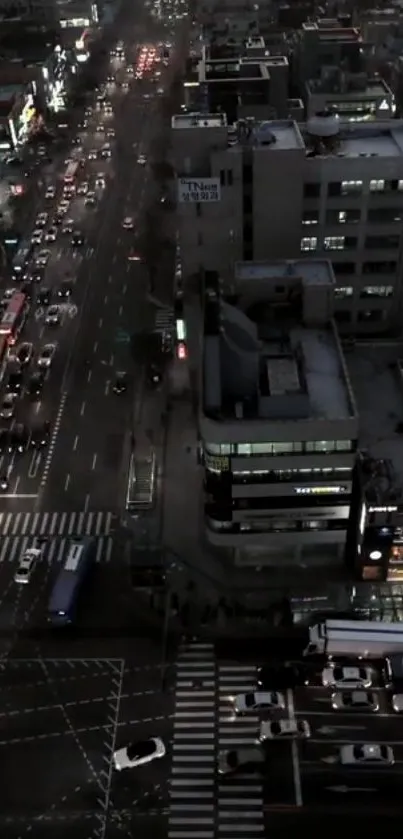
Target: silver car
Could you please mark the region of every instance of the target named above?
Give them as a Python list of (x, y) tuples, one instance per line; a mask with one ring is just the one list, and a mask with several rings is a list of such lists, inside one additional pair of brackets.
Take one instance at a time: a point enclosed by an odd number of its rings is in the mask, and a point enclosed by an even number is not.
[(332, 694), (331, 701), (333, 710), (348, 711), (368, 711), (377, 712), (379, 709), (379, 703), (377, 694), (371, 691), (357, 690), (352, 691), (337, 691)]
[(56, 348), (56, 344), (46, 344), (41, 350), (37, 360), (37, 364), (39, 368), (50, 368), (55, 354)]
[(46, 312), (45, 317), (45, 323), (48, 325), (59, 325), (61, 321), (61, 313), (60, 309), (58, 305), (53, 304), (49, 306)]
[(7, 393), (4, 397), (1, 403), (0, 408), (0, 416), (4, 419), (11, 419), (14, 415), (17, 398), (17, 394), (13, 393)]

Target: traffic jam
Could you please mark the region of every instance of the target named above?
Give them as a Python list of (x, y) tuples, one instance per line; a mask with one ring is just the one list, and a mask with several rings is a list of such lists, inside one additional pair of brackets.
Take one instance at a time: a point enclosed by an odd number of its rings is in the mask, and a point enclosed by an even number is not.
[(219, 756), (219, 773), (232, 775), (250, 769), (264, 773), (267, 780), (267, 801), (273, 805), (296, 806), (322, 805), (328, 808), (340, 796), (346, 796), (348, 806), (361, 806), (363, 797), (371, 797), (371, 806), (399, 806), (403, 768), (403, 628), (399, 624), (340, 620), (327, 620), (309, 628), (309, 643), (299, 661), (282, 662), (272, 661), (257, 669), (256, 691), (228, 697), (235, 718), (259, 718), (255, 741), (246, 749), (232, 750)]

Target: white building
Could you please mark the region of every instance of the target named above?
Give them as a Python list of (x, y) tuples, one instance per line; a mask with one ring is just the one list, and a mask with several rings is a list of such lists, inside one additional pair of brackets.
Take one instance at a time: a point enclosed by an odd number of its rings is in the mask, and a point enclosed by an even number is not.
[(230, 295), (221, 294), (219, 285), (206, 289), (199, 427), (205, 467), (205, 522), (207, 538), (214, 546), (233, 549), (237, 564), (263, 565), (331, 559), (340, 566), (350, 525), (350, 512), (358, 432), (358, 419), (346, 366), (333, 320), (334, 276), (330, 263), (324, 260), (303, 260), (292, 262), (241, 263), (236, 266)]
[(183, 114), (172, 118), (173, 162), (178, 178), (178, 213), (180, 245), (184, 279), (215, 269), (224, 278), (231, 278), (236, 262), (308, 257), (331, 260), (335, 276), (335, 318), (344, 333), (372, 334), (400, 328), (402, 304), (403, 160), (403, 120), (366, 124), (342, 123), (335, 117), (316, 117), (302, 127), (289, 120), (258, 123), (251, 120), (240, 121), (236, 130), (227, 126), (225, 115)]

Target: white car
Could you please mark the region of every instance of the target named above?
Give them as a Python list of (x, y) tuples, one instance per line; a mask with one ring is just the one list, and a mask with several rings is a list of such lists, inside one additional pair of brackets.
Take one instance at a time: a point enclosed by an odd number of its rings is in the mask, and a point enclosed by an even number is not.
[(61, 314), (60, 307), (55, 304), (49, 306), (46, 312), (45, 317), (45, 325), (59, 325), (61, 321)]
[(36, 257), (35, 262), (36, 266), (41, 267), (46, 267), (47, 263), (48, 263), (51, 253), (48, 249), (44, 249), (40, 251)]
[(365, 743), (363, 744), (346, 744), (340, 748), (340, 762), (343, 766), (356, 767), (361, 766), (370, 768), (379, 767), (388, 767), (393, 765), (395, 761), (393, 751), (391, 747), (387, 745)]
[(49, 218), (48, 213), (44, 212), (41, 212), (37, 217), (35, 223), (35, 228), (41, 228), (45, 227), (47, 223)]
[(146, 165), (147, 161), (147, 159), (145, 155), (142, 154), (138, 156), (137, 163), (140, 165)]
[(104, 176), (98, 176), (95, 181), (95, 185), (96, 187), (104, 189), (106, 185), (105, 179)]
[(372, 684), (372, 676), (370, 668), (358, 666), (353, 667), (329, 666), (322, 671), (322, 684), (326, 687), (330, 686), (339, 689), (369, 688)]
[(262, 742), (269, 740), (308, 739), (311, 734), (309, 722), (303, 719), (299, 720), (281, 719), (277, 720), (271, 720), (262, 722), (260, 726), (259, 739)]
[(73, 233), (75, 224), (73, 219), (67, 219), (62, 228), (62, 234), (65, 234), (70, 235)]
[(379, 702), (376, 694), (374, 693), (362, 690), (356, 690), (352, 691), (338, 691), (332, 694), (331, 701), (332, 707), (334, 710), (349, 711), (371, 711), (375, 712), (379, 710)]
[(111, 128), (107, 130), (106, 135), (108, 138), (113, 139), (115, 136), (115, 130), (112, 128)]
[(53, 227), (49, 228), (45, 235), (45, 243), (54, 243), (56, 240), (58, 231), (56, 227)]
[(134, 221), (132, 217), (125, 217), (123, 220), (122, 225), (123, 229), (128, 230), (132, 230), (134, 226)]
[(152, 762), (154, 759), (161, 758), (166, 754), (165, 746), (161, 738), (157, 737), (142, 741), (136, 742), (114, 752), (113, 759), (114, 766), (117, 771), (122, 771), (123, 769), (134, 768)]
[(89, 183), (85, 181), (78, 185), (77, 190), (77, 195), (86, 195), (88, 191), (89, 187)]
[(33, 570), (42, 553), (41, 549), (37, 548), (28, 548), (25, 552), (21, 559), (17, 570), (14, 576), (14, 581), (19, 584), (25, 584), (29, 583)]
[(32, 234), (31, 239), (32, 244), (35, 245), (41, 245), (43, 238), (43, 230), (41, 229), (35, 229)]
[(96, 160), (98, 155), (97, 152), (98, 151), (93, 149), (89, 151), (87, 156), (88, 158), (88, 160)]
[(253, 713), (259, 710), (270, 709), (285, 709), (285, 702), (284, 697), (282, 694), (275, 692), (250, 692), (252, 693), (240, 694), (235, 697), (234, 704), (234, 710), (237, 715), (241, 715), (249, 713)]
[(48, 368), (51, 366), (53, 358), (55, 354), (56, 348), (56, 344), (46, 344), (41, 350), (37, 360), (37, 364), (39, 368)]
[(45, 198), (47, 199), (51, 199), (55, 198), (56, 193), (56, 189), (55, 186), (48, 186), (45, 193)]
[(17, 394), (13, 393), (9, 393), (4, 396), (2, 401), (0, 405), (0, 416), (4, 419), (11, 419), (14, 415), (17, 398)]

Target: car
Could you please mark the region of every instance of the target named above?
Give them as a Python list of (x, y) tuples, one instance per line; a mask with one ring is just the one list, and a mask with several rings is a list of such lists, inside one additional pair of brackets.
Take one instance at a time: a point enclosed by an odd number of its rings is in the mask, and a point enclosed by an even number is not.
[(78, 126), (79, 129), (84, 129), (85, 131), (88, 127), (88, 121), (87, 119), (83, 119), (79, 121)]
[(0, 416), (4, 419), (10, 419), (14, 416), (17, 397), (17, 394), (13, 393), (7, 393), (3, 398), (0, 404)]
[(49, 305), (52, 297), (52, 291), (50, 288), (46, 287), (42, 287), (39, 291), (37, 297), (37, 301), (39, 305), (45, 306)]
[(44, 269), (41, 267), (35, 266), (28, 276), (27, 279), (28, 282), (40, 283), (43, 279), (44, 273)]
[(9, 374), (6, 385), (6, 392), (10, 394), (14, 394), (16, 395), (20, 394), (22, 388), (23, 380), (23, 376), (22, 372), (13, 372)]
[(18, 289), (15, 287), (6, 288), (2, 295), (1, 300), (1, 305), (3, 306), (7, 306), (10, 299), (11, 299)]
[(259, 741), (264, 742), (270, 740), (308, 739), (311, 734), (309, 721), (301, 719), (281, 719), (277, 720), (270, 720), (262, 722), (260, 726), (259, 737)]
[(105, 131), (105, 126), (101, 123), (99, 123), (96, 127), (96, 133), (102, 133), (102, 135)]
[(51, 425), (49, 421), (45, 421), (33, 427), (31, 431), (30, 444), (32, 448), (44, 448), (49, 444), (51, 435)]
[(54, 304), (49, 306), (45, 314), (45, 325), (59, 325), (61, 321), (61, 314), (60, 307), (56, 304)]
[(88, 192), (85, 198), (85, 202), (84, 202), (86, 206), (95, 206), (97, 202), (96, 201), (96, 196), (94, 192)]
[(107, 130), (106, 134), (107, 138), (113, 139), (115, 136), (115, 130), (112, 128), (111, 128)]
[(241, 748), (228, 750), (220, 752), (218, 758), (218, 774), (225, 775), (233, 774), (240, 770), (245, 771), (262, 771), (266, 762), (266, 756), (262, 748), (258, 746), (252, 746)]
[(35, 228), (41, 228), (45, 227), (48, 221), (49, 216), (47, 212), (41, 212), (37, 217), (35, 223)]
[(137, 159), (137, 163), (140, 165), (146, 165), (147, 161), (147, 159), (145, 155), (144, 154), (140, 154)]
[(8, 475), (3, 475), (1, 476), (0, 477), (0, 489), (2, 492), (6, 492), (8, 490), (9, 486), (9, 480)]
[(113, 109), (111, 105), (110, 104), (106, 104), (104, 107), (104, 111), (105, 115), (110, 116), (114, 115), (113, 114)]
[(285, 709), (285, 701), (284, 696), (280, 693), (274, 691), (272, 692), (250, 692), (237, 695), (234, 700), (234, 710), (236, 714), (240, 716), (249, 713), (253, 713), (261, 709)]
[(52, 243), (56, 241), (57, 235), (58, 232), (57, 227), (53, 226), (48, 229), (48, 230), (45, 235), (45, 243)]
[(392, 766), (395, 762), (393, 750), (389, 745), (379, 744), (364, 743), (362, 744), (348, 744), (341, 746), (339, 754), (340, 758), (340, 763), (344, 766), (348, 766), (356, 768), (359, 766), (371, 768), (386, 767)]
[(88, 191), (89, 187), (89, 186), (88, 182), (84, 181), (77, 187), (77, 195), (86, 195)]
[(88, 158), (88, 160), (96, 160), (98, 156), (97, 150), (93, 149), (90, 149), (87, 156)]
[(34, 348), (32, 343), (28, 342), (22, 342), (15, 350), (15, 357), (21, 366), (25, 366), (29, 364), (33, 356)]
[(348, 711), (366, 711), (366, 710), (375, 712), (379, 710), (379, 703), (377, 695), (372, 692), (361, 690), (355, 690), (353, 691), (337, 691), (332, 694), (331, 699), (332, 708), (335, 710)]
[(57, 294), (59, 298), (66, 299), (72, 295), (73, 291), (73, 282), (69, 279), (64, 279), (61, 283), (57, 290)]
[(111, 149), (109, 145), (105, 145), (107, 146), (103, 146), (100, 151), (100, 157), (104, 159), (107, 159), (111, 157)]
[(308, 670), (302, 664), (285, 662), (284, 664), (277, 664), (259, 667), (257, 671), (257, 684), (259, 688), (264, 690), (287, 689), (293, 689), (298, 686), (309, 685)]
[(48, 186), (45, 193), (45, 198), (48, 199), (54, 199), (56, 195), (56, 190), (55, 186)]
[(124, 81), (121, 86), (122, 90), (126, 92), (127, 91), (129, 90), (129, 86), (128, 82)]
[(59, 226), (63, 224), (65, 218), (65, 214), (66, 213), (57, 211), (54, 217), (53, 222), (54, 226)]
[(14, 576), (14, 581), (19, 584), (28, 584), (32, 575), (35, 566), (42, 554), (42, 549), (35, 547), (27, 549), (20, 560), (19, 565)]
[(60, 203), (58, 209), (58, 213), (66, 215), (70, 205), (70, 201), (66, 198), (64, 198)]
[(160, 737), (152, 737), (143, 741), (139, 741), (117, 750), (113, 753), (113, 763), (116, 770), (120, 771), (124, 769), (133, 768), (149, 763), (156, 759), (164, 757), (166, 753), (165, 745)]
[(34, 245), (41, 245), (43, 238), (43, 230), (39, 228), (33, 231), (31, 238), (31, 243)]
[(136, 249), (132, 248), (129, 252), (128, 255), (128, 261), (135, 262), (141, 262), (142, 257), (141, 256)]
[(132, 217), (126, 216), (123, 220), (122, 225), (123, 229), (128, 230), (132, 230), (134, 226), (134, 221)]
[(113, 392), (119, 395), (126, 392), (128, 383), (127, 373), (123, 371), (116, 372), (116, 374), (113, 386)]
[(154, 361), (149, 361), (146, 366), (146, 374), (147, 380), (150, 386), (155, 387), (159, 386), (163, 379), (163, 371), (161, 367)]
[(78, 247), (84, 245), (85, 241), (84, 237), (81, 231), (75, 230), (77, 231), (74, 231), (72, 236), (71, 243), (73, 247)]
[(47, 264), (49, 260), (51, 254), (50, 250), (46, 249), (40, 250), (35, 260), (35, 262), (36, 266), (41, 267), (46, 267)]
[(30, 438), (30, 434), (28, 428), (22, 423), (18, 423), (11, 429), (9, 437), (9, 452), (16, 452), (22, 454), (25, 452), (28, 446)]
[(62, 228), (62, 234), (65, 235), (70, 235), (73, 233), (74, 227), (74, 220), (72, 219), (67, 219), (64, 224)]
[(99, 177), (98, 175), (95, 181), (95, 186), (99, 188), (105, 188), (106, 184), (105, 177), (100, 175)]
[(333, 687), (341, 689), (367, 688), (371, 687), (372, 683), (372, 676), (370, 668), (361, 666), (346, 667), (342, 666), (328, 666), (322, 670), (322, 684), (326, 687)]
[(45, 381), (45, 374), (43, 370), (38, 370), (32, 374), (29, 380), (27, 387), (27, 391), (29, 396), (34, 400), (39, 398), (43, 388)]
[(44, 345), (40, 352), (37, 360), (37, 364), (39, 368), (50, 368), (56, 351), (56, 345), (50, 343), (45, 345)]

